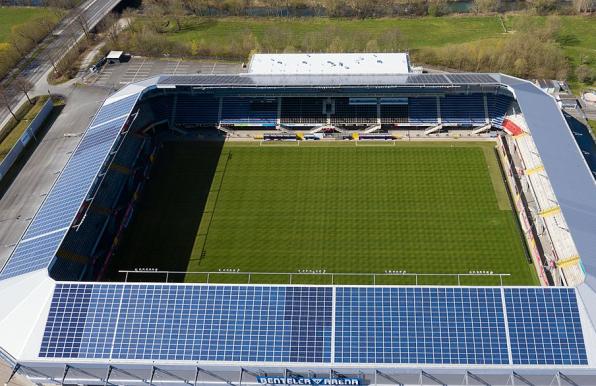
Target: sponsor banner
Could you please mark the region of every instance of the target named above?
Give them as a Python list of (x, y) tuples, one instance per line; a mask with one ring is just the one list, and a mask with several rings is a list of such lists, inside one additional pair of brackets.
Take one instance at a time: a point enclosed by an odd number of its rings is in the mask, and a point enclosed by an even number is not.
[(349, 105), (376, 105), (378, 101), (378, 103), (382, 105), (404, 105), (408, 104), (408, 98), (404, 97), (394, 97), (372, 98), (355, 97), (353, 98), (349, 98)]
[(290, 377), (264, 376), (257, 377), (257, 382), (261, 384), (272, 385), (272, 384), (295, 385), (362, 385), (362, 382), (360, 378), (324, 378), (302, 377), (298, 377), (294, 376)]
[(379, 103), (382, 105), (404, 105), (408, 104), (408, 98), (402, 98), (380, 98)]
[(352, 105), (376, 105), (377, 103), (377, 98), (349, 98), (349, 104)]

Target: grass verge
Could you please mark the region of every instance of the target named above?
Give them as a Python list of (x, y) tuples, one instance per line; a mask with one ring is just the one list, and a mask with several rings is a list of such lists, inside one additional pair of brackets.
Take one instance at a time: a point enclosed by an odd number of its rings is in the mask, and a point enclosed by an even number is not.
[(25, 103), (15, 114), (19, 120), (17, 121), (12, 117), (0, 132), (3, 133), (3, 137), (0, 141), (0, 162), (1, 162), (21, 136), (30, 123), (37, 115), (50, 96), (41, 96), (34, 99), (34, 104)]

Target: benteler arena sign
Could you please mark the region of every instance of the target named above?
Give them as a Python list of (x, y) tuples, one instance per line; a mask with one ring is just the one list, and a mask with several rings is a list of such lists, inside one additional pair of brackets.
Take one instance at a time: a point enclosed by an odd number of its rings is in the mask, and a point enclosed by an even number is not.
[(361, 379), (357, 378), (322, 378), (300, 377), (280, 377), (262, 376), (257, 377), (257, 382), (261, 384), (276, 384), (299, 385), (362, 385)]

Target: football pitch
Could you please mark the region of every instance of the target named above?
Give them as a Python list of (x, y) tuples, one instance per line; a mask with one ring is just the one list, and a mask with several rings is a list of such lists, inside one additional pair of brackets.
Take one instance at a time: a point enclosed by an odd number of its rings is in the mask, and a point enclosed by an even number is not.
[[(350, 284), (446, 284), (499, 285), (499, 278), (494, 276), (458, 276), (448, 275), (480, 271), (510, 274), (502, 279), (505, 285), (537, 285), (536, 276), (528, 260), (515, 215), (511, 208), (492, 143), (343, 143), (250, 143), (166, 142), (158, 155), (157, 162), (117, 255), (118, 269), (155, 268), (160, 270), (194, 272), (216, 272), (172, 275), (168, 279), (191, 282), (279, 283)], [(435, 275), (394, 275), (403, 272)], [(149, 280), (148, 275), (139, 275), (141, 280)]]

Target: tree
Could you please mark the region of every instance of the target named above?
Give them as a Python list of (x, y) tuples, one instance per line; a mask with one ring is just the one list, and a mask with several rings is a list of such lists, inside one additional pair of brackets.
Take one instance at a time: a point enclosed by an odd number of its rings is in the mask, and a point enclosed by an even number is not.
[(113, 44), (116, 44), (117, 40), (117, 36), (120, 29), (118, 16), (114, 13), (110, 13), (104, 17), (97, 26), (97, 30), (99, 33), (103, 33), (108, 41)]
[(11, 102), (9, 97), (7, 94), (6, 89), (1, 86), (0, 87), (0, 104), (7, 108), (9, 112), (17, 122), (19, 120), (15, 114), (11, 107)]
[(168, 3), (167, 12), (173, 19), (176, 25), (176, 31), (180, 31), (182, 28), (181, 21), (185, 13), (185, 8), (181, 1), (182, 0), (169, 0)]
[(587, 13), (593, 11), (596, 6), (596, 4), (595, 0), (573, 0), (573, 4), (574, 10), (578, 13)]
[(75, 17), (75, 21), (81, 28), (84, 33), (86, 38), (90, 38), (90, 30), (87, 17), (85, 16), (84, 11), (80, 11)]
[(500, 10), (501, 6), (501, 1), (499, 0), (474, 0), (474, 6), (477, 13), (484, 13), (497, 12)]
[(33, 103), (28, 94), (34, 86), (33, 83), (26, 78), (22, 76), (18, 76), (12, 83), (19, 91), (23, 92), (27, 99), (30, 104), (34, 104)]

